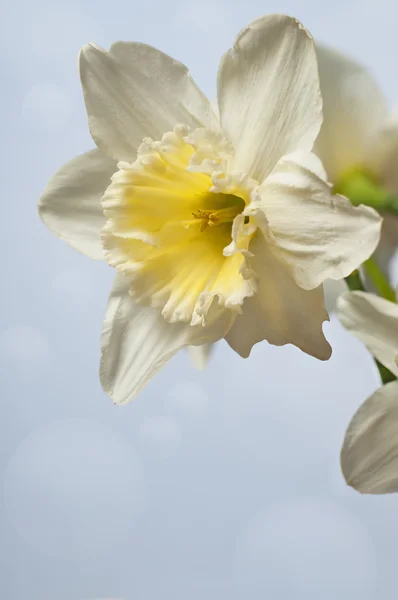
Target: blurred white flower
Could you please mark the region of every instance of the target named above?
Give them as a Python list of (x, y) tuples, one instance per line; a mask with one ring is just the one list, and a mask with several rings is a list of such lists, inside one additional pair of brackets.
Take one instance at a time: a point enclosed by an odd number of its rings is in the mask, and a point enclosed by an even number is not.
[(314, 41), (300, 23), (290, 17), (274, 15), (257, 19), (239, 34), (233, 47), (222, 58), (218, 76), (219, 119), (182, 64), (145, 44), (118, 42), (107, 51), (91, 43), (81, 50), (80, 71), (90, 130), (98, 149), (76, 158), (62, 168), (51, 181), (40, 201), (40, 215), (49, 228), (73, 247), (96, 259), (104, 258), (118, 271), (103, 325), (100, 377), (104, 389), (117, 403), (124, 404), (133, 398), (154, 374), (183, 346), (208, 344), (225, 337), (232, 348), (246, 358), (254, 344), (265, 339), (276, 346), (291, 343), (321, 360), (329, 359), (331, 349), (322, 332), (322, 322), (327, 319), (322, 288), (325, 279), (342, 279), (369, 257), (378, 243), (381, 219), (370, 207), (355, 207), (343, 196), (333, 196), (321, 163), (311, 152), (322, 122), (322, 106)]
[[(393, 492), (398, 492), (398, 381), (392, 381), (380, 388), (364, 402), (354, 416), (347, 430), (341, 454), (341, 463), (344, 476), (349, 485), (361, 492), (377, 494)], [(394, 303), (369, 293), (359, 292), (346, 292), (337, 301), (337, 314), (344, 327), (365, 344), (374, 357), (396, 377), (398, 377), (398, 305)]]
[[(377, 201), (377, 195), (389, 194), (398, 197), (398, 112), (391, 114), (381, 90), (368, 70), (354, 60), (328, 47), (317, 44), (317, 53), (323, 105), (323, 122), (320, 134), (315, 144), (314, 151), (322, 161), (329, 179), (341, 193), (350, 198), (349, 188), (352, 177), (362, 176), (373, 189), (373, 200)], [(384, 216), (381, 238), (375, 256), (380, 267), (387, 274), (388, 264), (398, 245), (398, 216), (384, 212)], [(366, 198), (360, 199), (366, 204)]]

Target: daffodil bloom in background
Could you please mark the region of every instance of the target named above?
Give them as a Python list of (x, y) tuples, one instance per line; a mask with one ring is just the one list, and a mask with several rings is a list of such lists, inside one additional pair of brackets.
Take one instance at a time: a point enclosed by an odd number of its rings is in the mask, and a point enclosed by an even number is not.
[[(393, 380), (380, 388), (365, 401), (354, 416), (347, 430), (341, 454), (341, 465), (347, 483), (362, 493), (380, 494), (385, 493), (398, 492), (398, 380)], [(364, 343), (375, 358), (390, 371), (393, 377), (398, 377), (398, 304), (369, 293), (359, 292), (346, 292), (337, 301), (337, 314), (344, 327)]]
[(323, 106), (323, 123), (314, 151), (322, 161), (329, 179), (335, 185), (335, 190), (345, 195), (355, 204), (364, 203), (372, 206), (380, 211), (384, 218), (380, 243), (376, 251), (375, 258), (380, 268), (387, 274), (389, 261), (398, 245), (398, 115), (390, 113), (386, 101), (382, 92), (368, 70), (353, 60), (330, 48), (317, 44), (317, 51)]
[(76, 249), (96, 259), (104, 259), (117, 271), (103, 326), (100, 377), (104, 389), (116, 403), (127, 403), (178, 350), (189, 345), (199, 346), (225, 338), (232, 348), (246, 358), (254, 343), (264, 340), (276, 345), (291, 344), (322, 360), (328, 359), (332, 351), (322, 332), (322, 324), (328, 317), (324, 307), (322, 284), (326, 278), (339, 279), (348, 275), (374, 251), (379, 239), (381, 223), (377, 212), (366, 206), (355, 207), (343, 196), (333, 196), (322, 165), (311, 151), (323, 120), (316, 55), (312, 38), (296, 19), (275, 15), (257, 19), (239, 34), (232, 49), (222, 57), (218, 75), (219, 119), (182, 64), (145, 44), (118, 42), (107, 51), (90, 43), (80, 53), (80, 71), (90, 131), (98, 148), (72, 160), (54, 176), (40, 201), (40, 216), (50, 229)]

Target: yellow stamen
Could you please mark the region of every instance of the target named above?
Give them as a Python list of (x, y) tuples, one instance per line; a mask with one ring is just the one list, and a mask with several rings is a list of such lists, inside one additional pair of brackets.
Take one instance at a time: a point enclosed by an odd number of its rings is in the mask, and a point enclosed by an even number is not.
[(215, 225), (219, 221), (218, 211), (203, 210), (199, 209), (191, 214), (196, 219), (202, 220), (201, 228), (200, 229), (202, 233), (208, 226), (211, 227)]
[(203, 232), (208, 227), (212, 227), (224, 223), (231, 223), (234, 219), (241, 211), (239, 206), (231, 206), (224, 209), (216, 210), (210, 210), (198, 209), (191, 214), (195, 219), (202, 220), (200, 231)]

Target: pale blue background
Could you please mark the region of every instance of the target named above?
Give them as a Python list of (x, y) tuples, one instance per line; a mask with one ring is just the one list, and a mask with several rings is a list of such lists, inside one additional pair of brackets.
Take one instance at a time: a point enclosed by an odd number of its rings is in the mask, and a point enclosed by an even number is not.
[(145, 41), (187, 63), (196, 81), (214, 99), (217, 62), (239, 29), (255, 17), (270, 12), (287, 12), (299, 18), (314, 36), (356, 56), (372, 68), (391, 103), (398, 99), (397, 8), (395, 0), (316, 2), (312, 0), (195, 2), (129, 1), (37, 2), (5, 3), (0, 17), (2, 150), (0, 346), (1, 367), (0, 478), (4, 492), (0, 505), (1, 597), (7, 600), (223, 600), (342, 600), (395, 599), (397, 587), (398, 497), (361, 497), (346, 487), (339, 471), (339, 449), (346, 425), (356, 408), (378, 385), (377, 373), (366, 351), (334, 322), (324, 328), (335, 352), (328, 364), (317, 362), (292, 348), (256, 347), (249, 361), (240, 359), (224, 344), (219, 345), (207, 373), (197, 373), (190, 367), (186, 353), (178, 355), (129, 407), (114, 407), (98, 383), (99, 333), (112, 276), (111, 268), (84, 258), (51, 235), (38, 220), (36, 206), (39, 195), (55, 170), (71, 157), (92, 147), (76, 67), (78, 47), (91, 40), (107, 47), (117, 39)]

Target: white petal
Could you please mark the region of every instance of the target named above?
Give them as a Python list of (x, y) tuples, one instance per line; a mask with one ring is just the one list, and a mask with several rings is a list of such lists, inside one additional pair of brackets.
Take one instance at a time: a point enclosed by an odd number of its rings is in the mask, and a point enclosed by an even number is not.
[(336, 312), (342, 324), (347, 330), (364, 343), (373, 356), (398, 377), (398, 369), (395, 359), (398, 353), (398, 305), (369, 293), (356, 291), (354, 292), (347, 292), (338, 299)]
[(101, 342), (102, 354), (100, 372), (101, 382), (105, 392), (118, 404), (125, 404), (133, 399), (138, 393), (161, 368), (178, 350), (187, 345), (213, 342), (222, 338), (231, 326), (235, 315), (230, 311), (219, 312), (218, 306), (213, 306), (213, 316), (208, 317), (211, 323), (209, 327), (198, 326), (194, 327), (183, 323), (171, 324), (167, 323), (158, 310), (134, 303), (128, 292), (131, 282), (122, 276), (117, 274), (110, 296), (102, 331)]
[(338, 281), (329, 279), (324, 282), (323, 287), (324, 294), (325, 300), (325, 305), (326, 309), (329, 314), (335, 310), (337, 300), (340, 295), (348, 290), (347, 284), (344, 279)]
[(320, 81), (323, 100), (323, 123), (320, 135), (316, 143), (314, 152), (320, 157), (332, 182), (336, 183), (342, 175), (351, 169), (363, 166), (368, 143), (387, 115), (387, 107), (381, 91), (369, 72), (362, 65), (330, 48), (317, 43), (317, 51)]
[(250, 261), (251, 267), (259, 279), (257, 293), (252, 297), (245, 300), (242, 315), (238, 316), (226, 338), (231, 347), (243, 357), (248, 357), (254, 344), (265, 339), (270, 343), (278, 346), (290, 343), (295, 345), (303, 351), (322, 360), (327, 360), (331, 354), (331, 349), (322, 332), (322, 322), (329, 319), (324, 307), (324, 300), (322, 287), (309, 291), (301, 289), (295, 282), (285, 265), (274, 254), (262, 235), (258, 233), (249, 248), (255, 255)]
[[(260, 205), (268, 222), (269, 230), (274, 238), (282, 257), (289, 265), (297, 283), (305, 289), (312, 289), (319, 286), (327, 279), (341, 279), (347, 276), (374, 252), (379, 240), (382, 221), (377, 212), (364, 204), (355, 208), (345, 197), (333, 195), (330, 187), (314, 171), (314, 156), (306, 153), (296, 153), (285, 157), (280, 161), (260, 189), (260, 196), (253, 204), (253, 208)], [(319, 165), (316, 170), (320, 173)]]
[(348, 484), (362, 493), (381, 494), (398, 492), (398, 382), (394, 381), (377, 390), (371, 397), (367, 399), (354, 416), (347, 430), (341, 454), (341, 464), (344, 476)]
[(237, 167), (261, 183), (282, 156), (297, 149), (310, 150), (317, 135), (322, 121), (322, 106), (315, 50), (312, 38), (298, 21), (283, 15), (269, 15), (256, 20), (239, 34), (232, 49), (223, 56), (220, 66), (218, 81), (218, 95), (222, 127), (235, 147)]
[(96, 149), (76, 157), (63, 166), (51, 179), (39, 202), (39, 213), (43, 221), (52, 232), (71, 246), (91, 258), (100, 259), (104, 258), (100, 237), (100, 232), (106, 221), (100, 202), (101, 198), (110, 182), (110, 178), (117, 169), (115, 161), (106, 156)]
[(151, 137), (156, 140), (160, 140), (163, 134), (172, 130), (176, 124), (181, 123), (195, 128), (203, 126), (210, 128), (218, 128), (218, 122), (207, 99), (192, 80), (185, 66), (167, 55), (147, 45), (133, 42), (117, 42), (107, 51), (93, 44), (84, 46), (80, 54), (80, 73), (89, 121), (90, 131), (95, 142), (105, 153), (118, 160), (134, 161), (137, 149), (145, 137)]
[(190, 346), (188, 348), (191, 361), (195, 368), (199, 370), (203, 370), (206, 368), (210, 354), (211, 354), (213, 346), (212, 344), (205, 344), (198, 346)]

